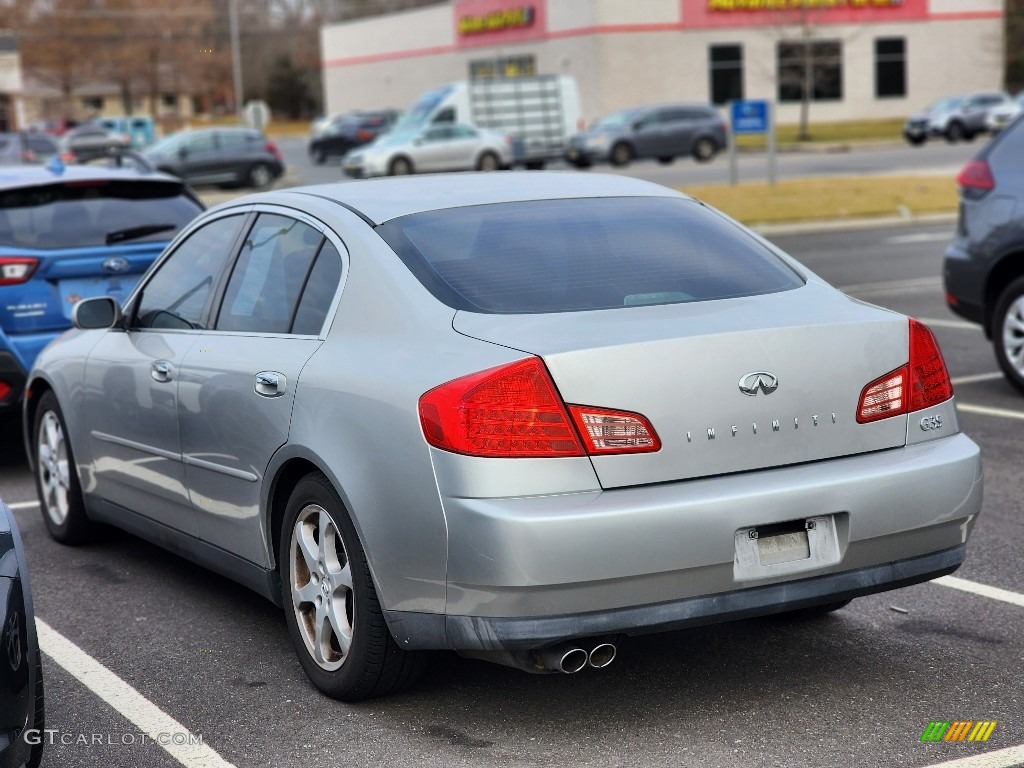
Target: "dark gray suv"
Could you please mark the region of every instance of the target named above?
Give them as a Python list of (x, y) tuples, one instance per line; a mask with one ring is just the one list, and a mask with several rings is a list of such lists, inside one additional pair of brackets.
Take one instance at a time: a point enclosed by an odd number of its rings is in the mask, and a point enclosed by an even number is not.
[(223, 127), (178, 132), (156, 143), (143, 154), (146, 160), (160, 171), (176, 176), (193, 186), (214, 184), (224, 187), (247, 186), (259, 189), (266, 187), (283, 174), (285, 167), (280, 150), (258, 130), (238, 127)]
[(596, 122), (590, 129), (571, 138), (565, 157), (568, 162), (579, 167), (586, 167), (597, 162), (608, 162), (616, 166), (622, 166), (637, 158), (656, 158), (663, 163), (670, 163), (678, 156), (693, 156), (698, 162), (708, 162), (726, 145), (726, 124), (713, 107), (702, 104), (667, 104), (633, 108), (610, 114)]
[(1009, 381), (1024, 393), (1024, 121), (1018, 120), (992, 139), (963, 169), (957, 177), (960, 198), (959, 217), (955, 239), (945, 251), (944, 276), (947, 303), (954, 312), (969, 320), (981, 324), (993, 344), (998, 362)]

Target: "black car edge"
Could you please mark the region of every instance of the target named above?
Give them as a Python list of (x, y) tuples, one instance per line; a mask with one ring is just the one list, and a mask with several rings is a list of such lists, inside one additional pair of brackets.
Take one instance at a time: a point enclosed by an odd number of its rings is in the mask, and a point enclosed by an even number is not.
[(957, 178), (960, 201), (956, 233), (944, 256), (943, 274), (947, 304), (953, 312), (970, 321), (981, 325), (993, 345), (997, 361), (1009, 382), (1024, 393), (1024, 120), (1018, 119), (992, 139), (961, 171)]
[(0, 500), (0, 768), (37, 768), (41, 762), (44, 740), (45, 721), (41, 657), (34, 619), (34, 613), (24, 552), (15, 520), (9, 508)]
[(352, 149), (370, 142), (380, 134), (390, 129), (397, 119), (399, 114), (397, 110), (374, 110), (346, 114), (338, 117), (327, 126), (322, 133), (310, 139), (308, 146), (308, 152), (311, 160), (317, 164), (321, 164), (331, 157), (341, 157)]

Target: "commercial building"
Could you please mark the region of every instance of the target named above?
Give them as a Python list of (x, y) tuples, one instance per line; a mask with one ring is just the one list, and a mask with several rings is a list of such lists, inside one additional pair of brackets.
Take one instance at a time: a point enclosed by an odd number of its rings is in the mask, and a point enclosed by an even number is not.
[(818, 122), (903, 116), (946, 94), (1002, 87), (1004, 0), (455, 0), (417, 10), (323, 27), (320, 36), (327, 112), (372, 107), (408, 107), (422, 92), (446, 82), (486, 76), (513, 76), (526, 73), (573, 75), (579, 84), (583, 113), (588, 120), (625, 106), (680, 100), (725, 104), (733, 98), (766, 99), (776, 102), (778, 123), (798, 123), (804, 86), (809, 89), (811, 119)]

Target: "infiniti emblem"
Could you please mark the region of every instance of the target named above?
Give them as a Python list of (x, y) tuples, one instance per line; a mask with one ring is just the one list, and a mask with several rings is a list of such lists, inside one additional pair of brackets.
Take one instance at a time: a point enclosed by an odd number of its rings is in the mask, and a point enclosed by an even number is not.
[(130, 262), (126, 259), (121, 257), (111, 257), (104, 260), (101, 265), (103, 270), (109, 273), (115, 274), (119, 274), (128, 270), (130, 266)]
[(742, 393), (749, 396), (756, 396), (759, 390), (766, 395), (772, 394), (779, 387), (779, 379), (773, 374), (768, 372), (760, 371), (746, 374), (739, 379), (738, 386)]

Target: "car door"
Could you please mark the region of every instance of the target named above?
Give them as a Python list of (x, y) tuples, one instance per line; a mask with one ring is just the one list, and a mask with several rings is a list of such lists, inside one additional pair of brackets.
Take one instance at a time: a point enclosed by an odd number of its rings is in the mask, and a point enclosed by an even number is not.
[(165, 257), (128, 302), (126, 328), (107, 331), (88, 356), (84, 378), (86, 413), (93, 462), (88, 492), (181, 532), (196, 534), (196, 521), (185, 485), (178, 422), (178, 390), (181, 365), (187, 353), (199, 339), (207, 321), (215, 288), (225, 272), (246, 215), (236, 214), (215, 219), (193, 231)]
[(701, 115), (694, 110), (681, 107), (668, 107), (661, 110), (662, 142), (660, 150), (661, 156), (678, 156), (690, 153)]
[(178, 175), (187, 182), (191, 184), (215, 183), (223, 179), (223, 175), (219, 172), (215, 135), (213, 131), (203, 131), (191, 136), (178, 148), (179, 170)]
[(437, 171), (449, 168), (451, 161), (451, 141), (453, 134), (453, 127), (450, 123), (432, 126), (423, 131), (419, 138), (414, 140), (414, 156), (413, 161), (417, 171)]
[(339, 246), (324, 237), (319, 224), (296, 213), (262, 209), (244, 241), (224, 291), (216, 321), (187, 352), (182, 366), (178, 411), (185, 476), (202, 539), (247, 560), (268, 566), (269, 562), (259, 507), (265, 471), (275, 451), (287, 442), (293, 401), (303, 366), (322, 343), (322, 326), (343, 273)]
[(650, 157), (655, 156), (659, 153), (663, 138), (661, 129), (659, 113), (656, 109), (635, 117), (633, 121), (633, 134), (632, 139), (637, 157)]

